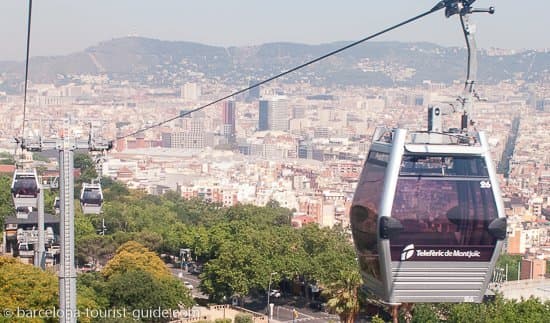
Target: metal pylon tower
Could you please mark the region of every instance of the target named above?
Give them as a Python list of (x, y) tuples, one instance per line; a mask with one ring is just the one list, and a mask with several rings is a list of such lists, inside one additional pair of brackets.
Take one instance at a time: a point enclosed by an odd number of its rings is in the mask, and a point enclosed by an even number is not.
[(59, 152), (60, 188), (60, 227), (61, 251), (59, 277), (59, 294), (60, 300), (59, 304), (60, 316), (60, 323), (76, 323), (78, 314), (76, 304), (76, 281), (74, 231), (74, 149), (87, 149), (91, 151), (104, 151), (112, 149), (112, 142), (108, 142), (101, 140), (95, 140), (91, 137), (87, 140), (76, 140), (69, 135), (69, 131), (68, 122), (64, 122), (63, 138), (43, 140), (39, 137), (17, 139), (23, 149), (36, 152), (38, 151), (54, 149)]
[(60, 319), (60, 322), (76, 322), (76, 272), (74, 264), (74, 170), (74, 160), (73, 158), (75, 146), (70, 140), (67, 129), (66, 128), (59, 149), (60, 187), (60, 209), (61, 219), (60, 223), (61, 239), (61, 249), (59, 281), (60, 309), (65, 317)]
[(34, 264), (41, 269), (45, 269), (45, 245), (44, 222), (44, 194), (43, 185), (39, 184), (40, 191), (39, 192), (37, 210), (38, 239), (37, 248), (36, 250)]
[(35, 266), (45, 270), (45, 257), (46, 255), (45, 250), (44, 213), (44, 199), (45, 189), (58, 189), (58, 178), (54, 178), (44, 182), (44, 178), (40, 178), (39, 184), (39, 188), (37, 208), (38, 241), (35, 247), (35, 257), (34, 262)]

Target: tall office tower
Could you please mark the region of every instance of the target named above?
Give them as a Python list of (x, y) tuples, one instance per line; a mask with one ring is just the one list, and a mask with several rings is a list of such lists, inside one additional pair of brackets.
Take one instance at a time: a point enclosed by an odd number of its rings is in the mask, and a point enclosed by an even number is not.
[(270, 116), (269, 101), (265, 100), (261, 100), (260, 102), (259, 100), (259, 116), (258, 131), (264, 131), (269, 130), (269, 118)]
[(196, 83), (185, 83), (181, 88), (181, 95), (182, 99), (186, 100), (193, 101), (197, 100), (200, 96), (201, 95), (201, 91), (200, 86)]
[(235, 112), (236, 105), (234, 100), (224, 102), (222, 109), (223, 134), (230, 144), (235, 141), (235, 116), (236, 110)]
[[(247, 101), (255, 101), (259, 99), (260, 97), (260, 86), (258, 86), (253, 88), (248, 91)], [(258, 82), (254, 80), (250, 80), (249, 82), (249, 86), (251, 86)]]
[(284, 131), (289, 131), (289, 110), (287, 98), (284, 96), (275, 96), (267, 100), (260, 100), (259, 105), (259, 117), (258, 130), (261, 131), (269, 130)]

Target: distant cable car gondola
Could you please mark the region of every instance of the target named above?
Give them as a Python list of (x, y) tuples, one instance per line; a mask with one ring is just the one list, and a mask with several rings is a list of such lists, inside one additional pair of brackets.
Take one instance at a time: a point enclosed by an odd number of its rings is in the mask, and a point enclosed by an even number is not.
[(446, 15), (460, 14), (461, 20), (469, 51), (467, 80), (465, 86), (465, 97), (460, 99), (464, 110), (461, 120), (461, 129), (442, 130), (443, 110), (438, 107), (428, 108), (428, 131), (410, 132), (404, 129), (377, 129), (354, 195), (350, 216), (353, 237), (363, 278), (368, 290), (390, 304), (426, 302), (481, 302), (485, 293), (506, 236), (506, 220), (499, 186), (484, 133), (469, 129), (468, 112), (475, 94), (473, 89), (476, 63), (476, 49), (471, 28), (468, 24), (468, 15), (473, 12), (494, 12), (493, 8), (485, 10), (470, 8), (472, 1), (448, 1)]
[(39, 190), (37, 179), (37, 175), (35, 170), (26, 171), (20, 170), (15, 170), (13, 177), (11, 188), (11, 191), (13, 198), (15, 208), (24, 207), (36, 207), (38, 198)]
[(83, 183), (80, 199), (82, 210), (84, 214), (101, 214), (101, 208), (103, 201), (103, 196), (101, 186), (100, 184), (90, 183)]

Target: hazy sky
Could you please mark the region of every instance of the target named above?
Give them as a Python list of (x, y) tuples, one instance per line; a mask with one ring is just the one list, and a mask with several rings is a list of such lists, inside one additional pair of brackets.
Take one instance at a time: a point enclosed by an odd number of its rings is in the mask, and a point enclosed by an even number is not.
[[(166, 40), (194, 41), (212, 45), (231, 46), (256, 45), (268, 42), (283, 41), (300, 42), (312, 44), (345, 40), (356, 40), (429, 9), (438, 1), (432, 0), (340, 0), (192, 0), (40, 0), (33, 2), (33, 11), (31, 45), (31, 56), (57, 55), (80, 51), (100, 41), (131, 35), (136, 35)], [(496, 15), (479, 14), (474, 17), (478, 32), (478, 43), (480, 47), (520, 48), (550, 48), (550, 1), (546, 0), (478, 0), (475, 4), (479, 7), (496, 6)], [(443, 45), (464, 45), (457, 16), (447, 19), (441, 11), (376, 40), (427, 41)], [(0, 0), (0, 60), (24, 60), (28, 0)]]

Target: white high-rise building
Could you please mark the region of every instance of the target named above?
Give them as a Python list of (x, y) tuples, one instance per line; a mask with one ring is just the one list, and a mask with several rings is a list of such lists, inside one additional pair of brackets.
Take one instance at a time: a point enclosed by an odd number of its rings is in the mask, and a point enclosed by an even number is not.
[(181, 95), (182, 99), (192, 101), (197, 101), (201, 94), (201, 91), (200, 86), (196, 83), (191, 83), (189, 82), (184, 84), (181, 88)]
[(290, 109), (289, 111), (288, 101), (286, 96), (275, 96), (268, 99), (260, 100), (259, 105), (259, 119), (258, 130), (261, 131), (269, 130), (282, 131), (288, 131), (289, 129)]

